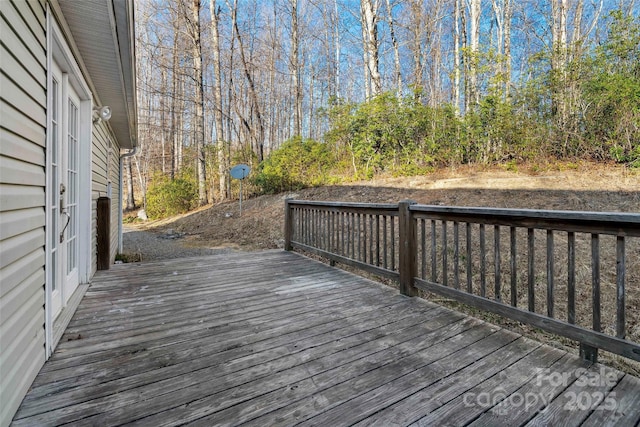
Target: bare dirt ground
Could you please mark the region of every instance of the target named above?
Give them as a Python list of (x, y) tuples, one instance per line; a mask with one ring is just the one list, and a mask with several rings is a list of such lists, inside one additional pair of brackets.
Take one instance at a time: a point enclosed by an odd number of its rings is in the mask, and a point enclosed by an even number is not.
[(238, 201), (215, 204), (201, 208), (188, 214), (161, 220), (130, 223), (131, 228), (164, 234), (172, 230), (177, 233), (185, 233), (181, 242), (184, 246), (215, 248), (223, 247), (244, 250), (268, 249), (282, 247), (283, 213), (284, 201), (287, 197), (299, 199), (314, 200), (393, 203), (405, 199), (410, 199), (422, 204), (512, 208), (549, 209), (589, 211), (640, 212), (640, 172), (620, 166), (590, 164), (586, 163), (564, 167), (556, 166), (550, 169), (521, 172), (506, 171), (499, 168), (484, 170), (463, 167), (443, 170), (427, 176), (381, 179), (344, 185), (311, 188), (293, 192), (255, 197), (243, 202), (243, 211), (240, 217)]
[[(283, 247), (283, 217), (284, 199), (289, 198), (312, 200), (394, 203), (408, 198), (422, 204), (438, 205), (615, 212), (640, 213), (640, 172), (616, 165), (581, 163), (546, 167), (521, 167), (518, 172), (497, 168), (483, 169), (467, 167), (442, 170), (427, 176), (380, 179), (343, 185), (314, 188), (274, 195), (259, 196), (244, 201), (241, 217), (238, 201), (221, 203), (203, 207), (191, 213), (168, 219), (127, 224), (127, 229), (144, 233), (147, 237), (156, 235), (161, 245), (167, 235), (179, 235), (171, 244), (178, 253), (181, 248), (186, 251), (257, 250)], [(441, 303), (562, 348), (572, 343), (526, 326), (463, 306), (452, 301), (436, 299)], [(620, 369), (640, 375), (640, 364), (604, 353), (601, 360)], [(627, 310), (631, 323), (640, 329), (640, 310)], [(630, 278), (628, 292), (640, 293), (636, 286), (640, 278)]]

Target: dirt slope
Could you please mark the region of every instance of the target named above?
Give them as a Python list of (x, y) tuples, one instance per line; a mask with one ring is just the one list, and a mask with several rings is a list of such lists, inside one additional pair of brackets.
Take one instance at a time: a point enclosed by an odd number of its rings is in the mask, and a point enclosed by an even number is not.
[(603, 211), (640, 212), (640, 173), (620, 166), (581, 164), (566, 168), (556, 167), (542, 171), (513, 172), (501, 169), (479, 170), (475, 168), (448, 169), (426, 176), (382, 179), (345, 185), (314, 188), (293, 192), (252, 198), (243, 202), (243, 211), (240, 217), (238, 201), (217, 204), (205, 207), (188, 214), (164, 220), (130, 224), (141, 229), (165, 233), (170, 230), (184, 234), (183, 243), (190, 246), (227, 247), (250, 250), (282, 247), (283, 211), (284, 199), (290, 197), (298, 199), (367, 202), (397, 202), (404, 199), (411, 199), (423, 204), (517, 208)]

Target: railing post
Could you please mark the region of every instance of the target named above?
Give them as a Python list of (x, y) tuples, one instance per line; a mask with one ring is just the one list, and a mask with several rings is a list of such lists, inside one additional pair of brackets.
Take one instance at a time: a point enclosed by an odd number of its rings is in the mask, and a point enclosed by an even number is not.
[(417, 262), (416, 264), (417, 248), (416, 223), (413, 218), (409, 207), (417, 202), (410, 200), (404, 200), (399, 203), (399, 259), (400, 293), (407, 296), (417, 296), (417, 289), (414, 285), (414, 278), (417, 274)]
[(284, 251), (291, 251), (292, 247), (291, 243), (293, 235), (293, 219), (292, 210), (290, 204), (291, 199), (286, 198), (285, 202), (284, 221)]
[(598, 363), (598, 348), (588, 345), (589, 344), (580, 343), (579, 348), (579, 353), (581, 358), (592, 363)]

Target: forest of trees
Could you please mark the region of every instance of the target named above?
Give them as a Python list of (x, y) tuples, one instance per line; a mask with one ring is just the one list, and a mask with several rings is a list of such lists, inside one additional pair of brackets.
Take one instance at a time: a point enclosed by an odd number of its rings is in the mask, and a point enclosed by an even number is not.
[(378, 174), (407, 175), (426, 173), (436, 167), (455, 164), (519, 162), (544, 158), (621, 162), (640, 167), (640, 7), (630, 0), (142, 0), (136, 2), (139, 129), (139, 152), (126, 163), (128, 209), (146, 198), (147, 189), (178, 181), (194, 191), (193, 203), (202, 205), (232, 197), (233, 189), (228, 170), (236, 163), (251, 164), (253, 191), (273, 192), (301, 186), (368, 178)]

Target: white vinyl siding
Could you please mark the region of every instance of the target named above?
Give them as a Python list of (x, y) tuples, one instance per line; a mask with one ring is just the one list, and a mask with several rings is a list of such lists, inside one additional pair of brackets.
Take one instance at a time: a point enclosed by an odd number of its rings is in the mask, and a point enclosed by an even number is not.
[[(92, 215), (92, 229), (96, 230), (97, 226), (96, 209), (98, 197), (108, 196), (108, 184), (111, 183), (111, 221), (110, 232), (111, 236), (110, 251), (110, 259), (113, 264), (118, 247), (118, 211), (121, 207), (118, 197), (119, 193), (119, 149), (116, 141), (107, 124), (101, 121), (94, 125), (93, 133), (92, 172), (92, 206), (93, 210)], [(97, 249), (96, 248), (92, 260), (92, 272), (95, 272), (97, 265)], [(97, 248), (96, 235), (93, 235), (92, 247)]]
[(45, 359), (44, 303), (45, 299), (45, 221), (44, 208), (45, 198), (46, 88), (46, 31), (45, 6), (44, 1), (0, 1), (0, 24), (2, 28), (2, 44), (0, 48), (0, 61), (2, 68), (0, 75), (1, 98), (0, 105), (0, 325), (0, 426), (7, 426)]

